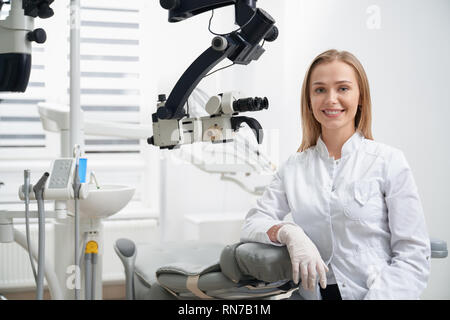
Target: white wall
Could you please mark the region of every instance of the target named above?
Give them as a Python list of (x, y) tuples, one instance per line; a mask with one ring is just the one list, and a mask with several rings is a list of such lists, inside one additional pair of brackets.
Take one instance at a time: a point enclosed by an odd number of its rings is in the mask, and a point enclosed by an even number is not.
[[(211, 94), (230, 89), (240, 89), (253, 96), (267, 96), (271, 104), (268, 110), (255, 115), (265, 129), (278, 130), (279, 143), (278, 160), (283, 161), (298, 148), (301, 140), (300, 113), (300, 89), (306, 68), (315, 56), (326, 49), (335, 48), (352, 52), (360, 59), (369, 77), (373, 107), (373, 131), (375, 140), (394, 146), (403, 150), (412, 168), (422, 200), (430, 235), (450, 242), (450, 198), (447, 194), (450, 169), (447, 164), (450, 153), (448, 141), (449, 133), (450, 102), (448, 98), (450, 63), (450, 43), (448, 39), (450, 28), (450, 2), (446, 0), (427, 1), (423, 0), (338, 0), (291, 1), (259, 0), (258, 6), (267, 10), (277, 21), (281, 37), (275, 42), (265, 44), (267, 51), (259, 60), (247, 66), (234, 66), (199, 84)], [(180, 218), (187, 213), (216, 213), (248, 210), (254, 199), (235, 186), (203, 173), (189, 165), (169, 166), (166, 184), (166, 210), (172, 223), (169, 234), (175, 238), (181, 234)], [(155, 41), (155, 49), (159, 57), (155, 72), (160, 80), (160, 90), (168, 93), (186, 68), (209, 44), (212, 37), (206, 29), (210, 14), (204, 14), (177, 24), (169, 24), (163, 11), (155, 5), (155, 23), (159, 25)], [(450, 299), (450, 259), (432, 261), (432, 274), (423, 299)], [(232, 14), (225, 10), (222, 16), (217, 11), (214, 25), (216, 30), (225, 32), (232, 29)], [(379, 10), (379, 21), (374, 12), (367, 9)]]

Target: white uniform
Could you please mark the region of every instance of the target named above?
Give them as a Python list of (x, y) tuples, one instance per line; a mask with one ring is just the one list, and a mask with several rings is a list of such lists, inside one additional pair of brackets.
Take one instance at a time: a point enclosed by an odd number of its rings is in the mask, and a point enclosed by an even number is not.
[[(343, 299), (418, 299), (426, 286), (430, 270), (430, 244), (421, 203), (411, 170), (402, 152), (392, 147), (366, 139), (357, 131), (343, 146), (339, 161), (330, 156), (323, 140), (319, 138), (316, 146), (291, 156), (281, 167), (255, 207), (248, 212), (241, 234), (241, 242), (259, 242), (273, 244), (265, 232), (274, 225), (281, 223), (284, 217), (291, 212), (294, 222), (300, 226), (315, 244), (330, 271), (327, 275), (328, 283), (337, 283)], [(307, 299), (321, 299), (317, 284), (314, 291), (306, 291), (300, 285), (300, 294)]]

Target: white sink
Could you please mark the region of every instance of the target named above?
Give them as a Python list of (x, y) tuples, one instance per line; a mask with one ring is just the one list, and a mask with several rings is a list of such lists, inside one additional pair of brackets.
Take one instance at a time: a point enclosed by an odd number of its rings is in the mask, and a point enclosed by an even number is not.
[[(134, 187), (119, 185), (102, 185), (98, 190), (95, 184), (89, 184), (89, 193), (87, 199), (80, 199), (78, 203), (79, 205), (79, 213), (81, 218), (104, 218), (112, 215), (118, 212), (126, 206), (132, 198), (135, 191)], [(74, 211), (74, 201), (70, 199), (67, 203), (68, 210), (73, 213)]]

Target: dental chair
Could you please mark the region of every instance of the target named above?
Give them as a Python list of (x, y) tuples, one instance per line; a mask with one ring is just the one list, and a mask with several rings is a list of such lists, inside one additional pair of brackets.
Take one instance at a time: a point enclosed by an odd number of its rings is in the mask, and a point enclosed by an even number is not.
[[(134, 242), (128, 239), (118, 239), (114, 245), (115, 250), (125, 267), (126, 281), (126, 298), (131, 300), (216, 299), (303, 299), (298, 293), (298, 286), (291, 280), (292, 270), (287, 248), (259, 243), (237, 243), (230, 245), (196, 242), (172, 243), (164, 245), (144, 244), (137, 246)], [(431, 239), (432, 258), (445, 258), (448, 254), (446, 241)]]

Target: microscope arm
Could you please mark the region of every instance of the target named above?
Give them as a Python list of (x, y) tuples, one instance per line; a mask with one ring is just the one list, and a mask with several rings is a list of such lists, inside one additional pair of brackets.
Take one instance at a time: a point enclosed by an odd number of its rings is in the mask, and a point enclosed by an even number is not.
[[(266, 110), (268, 106), (267, 99), (251, 98), (233, 101), (230, 107), (226, 111), (215, 108), (209, 117), (195, 118), (190, 118), (184, 108), (189, 97), (200, 82), (215, 65), (227, 58), (235, 64), (246, 65), (260, 57), (265, 51), (260, 44), (261, 40), (270, 41), (275, 41), (278, 35), (278, 30), (275, 26), (275, 20), (263, 10), (256, 7), (256, 0), (160, 0), (161, 6), (169, 11), (169, 22), (178, 22), (204, 12), (228, 5), (235, 4), (235, 22), (240, 28), (229, 33), (217, 35), (213, 38), (211, 46), (196, 59), (182, 75), (171, 92), (167, 100), (164, 94), (159, 95), (157, 112), (152, 114), (153, 136), (148, 139), (148, 143), (163, 148), (172, 149), (180, 147), (180, 145), (200, 141), (210, 141), (214, 143), (225, 143), (233, 141), (232, 133), (238, 131), (242, 123), (248, 124), (256, 135), (258, 143), (262, 143), (262, 136), (261, 125), (254, 119), (246, 117), (234, 117), (240, 112)], [(212, 99), (220, 104), (213, 103), (213, 107), (221, 105), (221, 98), (217, 97)]]
[(264, 38), (270, 41), (275, 40), (278, 33), (275, 25), (275, 20), (267, 13), (263, 10), (256, 7), (256, 0), (236, 0), (232, 1), (208, 0), (194, 0), (190, 1), (172, 0), (168, 1), (161, 0), (160, 2), (163, 8), (169, 9), (169, 21), (174, 22), (181, 21), (194, 15), (228, 5), (235, 4), (236, 22), (241, 28), (226, 35), (215, 37), (212, 42), (212, 46), (197, 58), (185, 72), (176, 84), (164, 106), (159, 108), (152, 118), (154, 123), (161, 119), (182, 119), (185, 115), (184, 106), (189, 96), (202, 79), (213, 67), (226, 58), (237, 64), (248, 65), (252, 60), (256, 60), (263, 54), (264, 50), (259, 44)]
[(215, 50), (212, 46), (202, 53), (190, 66), (184, 73), (178, 81), (169, 96), (164, 107), (158, 109), (156, 114), (153, 115), (153, 122), (157, 122), (157, 118), (164, 119), (171, 119), (173, 118), (180, 119), (185, 116), (184, 109), (184, 105), (192, 92), (206, 74), (219, 63), (229, 55), (229, 53), (233, 51), (235, 47), (234, 45), (230, 45), (226, 50), (222, 51)]
[(222, 7), (236, 4), (237, 0), (191, 0), (187, 1), (173, 0), (160, 0), (160, 3), (163, 8), (169, 10), (169, 22), (177, 22), (182, 21), (195, 15), (199, 14)]
[(191, 0), (187, 1), (179, 0), (160, 0), (161, 6), (169, 11), (169, 22), (177, 22), (182, 21), (195, 15), (230, 5), (235, 5), (236, 23), (240, 26), (247, 22), (252, 15), (253, 15), (257, 0)]

